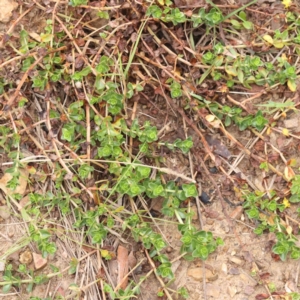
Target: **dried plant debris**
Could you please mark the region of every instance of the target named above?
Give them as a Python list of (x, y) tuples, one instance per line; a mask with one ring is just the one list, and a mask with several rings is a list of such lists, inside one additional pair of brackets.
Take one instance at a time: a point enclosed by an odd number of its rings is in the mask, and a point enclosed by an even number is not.
[(203, 1), (185, 1), (127, 2), (75, 0), (67, 1), (0, 1), (0, 240), (0, 285), (5, 299), (11, 295), (17, 299), (204, 299), (239, 299), (252, 297), (256, 299), (300, 299), (298, 284), (298, 265), (292, 261), (300, 259), (298, 216), (300, 212), (299, 103), (300, 6), (297, 1)]

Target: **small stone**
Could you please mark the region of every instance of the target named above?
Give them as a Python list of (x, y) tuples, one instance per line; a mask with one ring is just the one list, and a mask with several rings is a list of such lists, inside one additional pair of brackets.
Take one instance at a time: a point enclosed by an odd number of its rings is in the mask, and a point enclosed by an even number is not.
[(163, 202), (163, 198), (162, 197), (159, 197), (152, 199), (151, 204), (151, 209), (152, 209), (159, 212), (161, 211)]
[(8, 233), (9, 234), (7, 234), (9, 238), (12, 238), (14, 236), (15, 232), (14, 228), (9, 228)]
[(244, 294), (249, 295), (250, 296), (251, 294), (252, 296), (255, 290), (253, 287), (253, 286), (248, 285), (246, 286), (245, 286), (244, 290)]
[[(203, 279), (203, 269), (202, 267), (200, 268), (192, 268), (187, 271), (187, 275), (198, 281), (202, 281)], [(218, 279), (218, 274), (215, 273), (208, 269), (205, 269), (205, 276), (206, 280), (210, 281), (214, 281)]]
[(9, 0), (4, 0), (0, 1), (0, 22), (7, 23), (12, 15), (12, 11), (18, 7), (18, 5), (15, 1)]
[(243, 264), (243, 260), (242, 260), (238, 258), (233, 256), (234, 257), (229, 257), (229, 260), (234, 263), (238, 265), (242, 265)]
[(4, 205), (5, 206), (0, 206), (0, 217), (5, 220), (9, 218), (10, 216), (10, 210), (8, 206)]
[(0, 272), (3, 272), (5, 269), (5, 261), (0, 261)]
[(28, 250), (25, 251), (20, 254), (19, 260), (21, 264), (23, 264), (27, 265), (31, 263), (32, 261), (32, 253)]
[(250, 276), (243, 273), (242, 272), (239, 276), (242, 281), (247, 285), (256, 285), (256, 281)]
[(287, 129), (295, 128), (299, 128), (299, 119), (297, 118), (292, 118), (294, 119), (284, 120), (284, 124)]
[(290, 280), (286, 282), (285, 287), (286, 292), (289, 293), (295, 292), (297, 291), (297, 287), (295, 283), (291, 280)]
[(166, 252), (168, 253), (172, 253), (174, 251), (171, 247), (167, 247)]
[(228, 286), (227, 289), (227, 293), (231, 296), (229, 297), (233, 298), (237, 292), (237, 290), (235, 286)]
[(226, 263), (223, 263), (221, 267), (221, 270), (224, 275), (227, 275), (228, 270), (227, 265)]
[(212, 297), (214, 298), (212, 299), (219, 299), (220, 291), (220, 287), (217, 285), (209, 284), (209, 282), (206, 286), (206, 292), (207, 296)]
[(47, 259), (43, 258), (42, 255), (36, 253), (32, 253), (33, 257), (34, 265), (36, 270), (39, 270), (43, 268), (47, 265)]
[(239, 269), (235, 268), (230, 268), (228, 273), (231, 275), (239, 275), (240, 273)]
[(225, 233), (229, 233), (230, 229), (228, 225), (225, 225), (224, 228)]
[(68, 254), (67, 251), (63, 251), (61, 255), (62, 255), (63, 258), (67, 259), (68, 258)]

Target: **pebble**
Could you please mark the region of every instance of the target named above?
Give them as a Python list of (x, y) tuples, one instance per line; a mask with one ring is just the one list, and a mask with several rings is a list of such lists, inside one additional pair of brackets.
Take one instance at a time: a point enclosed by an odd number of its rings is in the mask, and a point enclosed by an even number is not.
[(213, 297), (213, 299), (219, 299), (220, 293), (220, 287), (217, 285), (209, 284), (209, 282), (206, 286), (206, 292), (207, 296)]
[(3, 272), (5, 269), (5, 261), (0, 261), (0, 272)]
[(243, 260), (242, 260), (238, 258), (233, 256), (234, 257), (229, 257), (229, 260), (234, 263), (238, 265), (242, 265), (244, 263)]
[[(187, 275), (198, 281), (202, 281), (203, 279), (203, 268), (201, 267), (199, 268), (191, 268), (187, 271)], [(206, 280), (210, 281), (214, 281), (218, 279), (218, 275), (217, 273), (213, 273), (211, 270), (207, 269), (205, 269), (205, 276)]]
[(294, 119), (284, 120), (284, 124), (286, 128), (299, 128), (300, 123), (298, 118), (292, 118)]
[(168, 253), (172, 253), (173, 251), (174, 250), (170, 247), (167, 247), (166, 252)]
[(36, 253), (32, 253), (34, 264), (36, 270), (39, 270), (43, 268), (47, 265), (47, 259), (43, 258), (42, 255)]
[(252, 277), (247, 275), (243, 273), (242, 272), (239, 276), (242, 281), (246, 284), (249, 285), (254, 284), (255, 286), (256, 282)]
[(12, 11), (18, 7), (18, 3), (16, 1), (8, 0), (4, 0), (2, 1), (1, 2), (0, 22), (2, 23), (6, 23), (9, 22), (10, 18), (12, 15)]
[(240, 273), (239, 269), (235, 268), (230, 268), (228, 273), (231, 275), (239, 275)]
[(9, 238), (12, 238), (14, 236), (15, 232), (14, 228), (9, 228), (8, 230), (8, 234), (7, 234)]
[(237, 288), (234, 286), (228, 286), (227, 289), (227, 293), (231, 296), (229, 297), (233, 298), (237, 292)]
[(228, 269), (227, 264), (225, 263), (223, 263), (221, 267), (221, 271), (222, 271), (224, 275), (227, 275)]
[(4, 205), (5, 206), (0, 206), (0, 217), (5, 220), (9, 218), (10, 216), (10, 210), (8, 206)]
[(244, 287), (244, 294), (249, 295), (250, 296), (251, 294), (252, 296), (255, 290), (253, 287), (253, 286), (248, 285)]

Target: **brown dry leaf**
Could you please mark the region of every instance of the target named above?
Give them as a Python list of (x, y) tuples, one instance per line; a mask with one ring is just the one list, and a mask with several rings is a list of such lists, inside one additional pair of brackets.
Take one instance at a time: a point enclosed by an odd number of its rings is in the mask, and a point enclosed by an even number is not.
[(10, 196), (16, 193), (23, 195), (25, 193), (27, 185), (28, 173), (26, 170), (22, 170), (22, 168), (20, 171), (19, 184), (14, 191), (6, 187), (8, 182), (12, 179), (12, 175), (9, 173), (5, 173), (3, 177), (0, 180), (0, 188), (5, 194)]
[(205, 119), (209, 122), (211, 123), (212, 122), (215, 120), (215, 116), (210, 114), (209, 114), (205, 116)]
[(241, 218), (244, 208), (242, 206), (238, 206), (231, 212), (230, 217), (230, 218), (238, 220)]
[(288, 166), (295, 167), (297, 166), (297, 160), (293, 158), (289, 160), (288, 159), (287, 164)]
[(267, 294), (257, 294), (255, 297), (256, 300), (261, 300), (270, 298), (269, 297), (269, 295)]
[(295, 176), (295, 174), (292, 168), (288, 166), (286, 166), (284, 170), (284, 175), (287, 181), (288, 181), (292, 180)]
[(213, 135), (206, 135), (205, 138), (210, 147), (214, 148), (213, 149), (213, 153), (217, 154), (227, 159), (231, 156), (231, 154), (227, 147), (222, 143), (220, 139), (217, 138), (212, 136)]
[(269, 279), (270, 275), (270, 273), (268, 272), (264, 272), (266, 273), (262, 273), (260, 276), (260, 279), (265, 281)]
[(128, 257), (128, 265), (130, 269), (132, 269), (136, 266), (137, 262), (137, 260), (133, 253), (133, 251), (131, 251)]
[(84, 245), (82, 245), (82, 248), (85, 252), (90, 253), (94, 251), (95, 249), (91, 247)]
[(18, 7), (18, 6), (17, 2), (10, 0), (3, 0), (1, 1), (0, 2), (0, 22), (7, 23), (9, 20), (12, 14), (12, 11)]
[(109, 260), (108, 263), (109, 272), (113, 285), (113, 286), (117, 286), (118, 280), (118, 261), (116, 260)]
[(206, 209), (205, 213), (206, 217), (213, 219), (219, 219), (220, 213), (214, 210)]
[(38, 42), (41, 42), (41, 38), (39, 34), (35, 32), (28, 32), (29, 36)]
[(275, 220), (275, 215), (270, 215), (272, 216), (269, 216), (267, 221), (270, 226), (274, 226), (275, 225), (274, 218)]
[(124, 290), (127, 286), (128, 282), (128, 278), (127, 276), (129, 267), (128, 258), (128, 249), (120, 245), (118, 248), (117, 252), (118, 270), (118, 281), (117, 279), (118, 284), (116, 288), (117, 291), (120, 288)]

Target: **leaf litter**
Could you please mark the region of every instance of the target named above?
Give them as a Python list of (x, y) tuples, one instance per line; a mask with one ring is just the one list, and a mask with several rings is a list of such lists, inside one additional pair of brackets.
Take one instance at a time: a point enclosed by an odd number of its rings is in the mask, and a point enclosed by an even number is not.
[[(291, 25), (298, 26), (299, 6), (291, 1), (284, 1), (276, 7), (265, 1), (246, 3), (205, 3), (160, 1), (156, 4), (100, 2), (73, 0), (68, 4), (63, 1), (45, 1), (19, 4), (19, 9), (12, 12), (13, 18), (0, 26), (2, 34), (0, 69), (2, 156), (7, 158), (1, 163), (12, 168), (0, 178), (2, 194), (1, 207), (9, 207), (9, 215), (1, 219), (1, 237), (5, 243), (1, 248), (0, 257), (6, 268), (0, 281), (5, 292), (14, 287), (14, 299), (28, 299), (32, 296), (45, 297), (42, 288), (50, 278), (55, 294), (45, 294), (52, 297), (60, 296), (94, 299), (115, 299), (124, 293), (129, 299), (139, 290), (138, 298), (147, 299), (184, 297), (187, 290), (192, 299), (249, 299), (277, 299), (282, 296), (297, 300), (299, 266), (288, 257), (299, 258), (298, 230), (299, 175), (298, 108), (299, 104), (297, 62), (299, 38)], [(187, 227), (196, 227), (200, 240), (207, 231), (224, 240), (224, 246), (216, 247), (211, 239), (209, 246), (215, 251), (206, 258), (205, 247), (193, 249), (194, 261), (186, 263), (181, 256), (188, 250), (181, 245), (184, 241), (178, 229), (187, 220)], [(30, 247), (29, 253), (48, 257), (42, 273), (36, 272), (34, 284), (26, 286), (26, 278), (33, 266), (28, 263), (28, 270), (18, 262), (9, 260), (9, 255), (20, 250), (27, 253), (25, 247)], [(121, 179), (138, 169), (139, 175), (160, 181), (149, 186), (136, 184), (136, 179), (128, 177), (131, 189)], [(156, 199), (161, 199), (159, 217), (154, 216), (150, 209)], [(184, 196), (180, 201), (171, 194), (166, 197), (161, 190), (165, 188)], [(196, 180), (202, 194), (196, 195), (193, 185)], [(31, 153), (28, 160), (20, 149), (20, 145)], [(102, 132), (107, 129), (110, 134), (111, 146)], [(20, 276), (21, 286), (14, 285), (14, 276)], [(174, 285), (170, 269), (179, 278)], [(142, 143), (150, 147), (150, 151), (141, 151)], [(189, 219), (190, 211), (196, 212), (196, 217)], [(15, 227), (18, 234), (10, 232), (11, 225)], [(150, 166), (151, 172), (138, 167)], [(141, 223), (135, 227), (136, 215)], [(118, 161), (121, 152), (127, 154)], [(20, 164), (27, 164), (27, 169), (22, 169)], [(207, 201), (199, 201), (204, 194)], [(284, 21), (278, 17), (285, 15)]]

